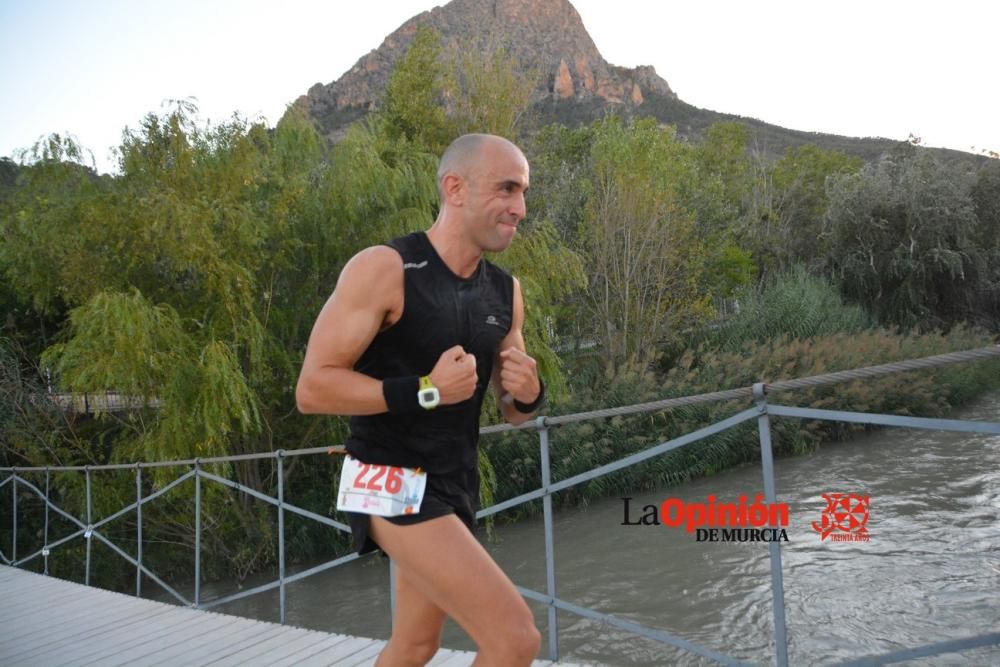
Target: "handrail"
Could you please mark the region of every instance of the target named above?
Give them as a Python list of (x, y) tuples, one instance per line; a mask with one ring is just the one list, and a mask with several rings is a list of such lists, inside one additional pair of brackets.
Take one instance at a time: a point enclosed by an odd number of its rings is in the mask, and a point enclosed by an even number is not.
[[(244, 455), (94, 466), (0, 467), (0, 472), (11, 473), (0, 482), (0, 488), (11, 482), (13, 538), (10, 559), (0, 549), (0, 561), (17, 567), (42, 556), (47, 574), (50, 550), (83, 535), (87, 545), (86, 581), (89, 585), (91, 539), (95, 537), (136, 568), (136, 595), (141, 595), (140, 578), (144, 573), (184, 605), (205, 609), (278, 588), (281, 623), (285, 623), (286, 585), (359, 558), (357, 554), (340, 557), (291, 576), (285, 576), (284, 511), (289, 511), (344, 532), (350, 532), (345, 524), (294, 505), (284, 500), (282, 465), (285, 457), (327, 454), (329, 447), (313, 448)], [(1000, 423), (951, 420), (812, 409), (768, 404), (768, 394), (1000, 356), (1000, 345), (977, 349), (791, 380), (757, 384), (749, 387), (554, 417), (541, 416), (525, 424), (484, 427), (480, 432), (484, 435), (508, 431), (534, 429), (539, 433), (541, 488), (477, 511), (478, 519), (542, 498), (545, 535), (546, 592), (517, 587), (524, 596), (547, 605), (549, 660), (559, 660), (556, 609), (601, 621), (664, 644), (675, 646), (729, 666), (746, 663), (660, 630), (579, 606), (556, 596), (552, 494), (686, 446), (756, 418), (758, 425), (766, 503), (776, 503), (770, 424), (770, 416), (851, 422), (925, 429), (1000, 434)], [(225, 597), (205, 602), (200, 600), (201, 479), (227, 486), (278, 507), (279, 575), (275, 581)], [(557, 482), (552, 482), (549, 455), (549, 429), (568, 423), (662, 410), (680, 406), (752, 398), (756, 405), (710, 425), (619, 460)], [(195, 600), (187, 600), (142, 564), (142, 507), (193, 476), (195, 480)], [(136, 476), (136, 502), (95, 523), (91, 518), (91, 471), (134, 469)], [(37, 495), (45, 502), (44, 547), (31, 555), (17, 559), (17, 488), (20, 483)], [(278, 469), (277, 496), (271, 496), (202, 469), (207, 464), (274, 458)], [(82, 471), (86, 474), (87, 519), (79, 519), (55, 504), (50, 497), (49, 477), (51, 472)], [(780, 541), (769, 541), (776, 661), (780, 667), (788, 665)], [(904, 653), (909, 657), (922, 657), (1000, 643), (1000, 632), (873, 656), (849, 664), (888, 664)], [(133, 510), (137, 511), (137, 558), (133, 558), (101, 534), (99, 528)], [(192, 467), (156, 493), (142, 497), (141, 470), (160, 467)], [(48, 543), (48, 514), (51, 509), (76, 524), (81, 529), (57, 541)], [(47, 480), (44, 492), (18, 473), (44, 471)]]

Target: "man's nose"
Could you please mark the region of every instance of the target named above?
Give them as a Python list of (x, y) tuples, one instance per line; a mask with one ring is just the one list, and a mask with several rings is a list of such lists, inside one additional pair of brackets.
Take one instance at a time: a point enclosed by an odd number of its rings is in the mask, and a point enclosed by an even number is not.
[(524, 218), (526, 214), (526, 205), (523, 193), (518, 193), (511, 204), (510, 213), (515, 216), (519, 220)]

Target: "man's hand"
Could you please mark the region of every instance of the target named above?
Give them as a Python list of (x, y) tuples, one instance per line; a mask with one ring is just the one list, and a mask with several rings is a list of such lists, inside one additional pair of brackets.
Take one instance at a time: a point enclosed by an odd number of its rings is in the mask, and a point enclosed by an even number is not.
[(516, 347), (509, 347), (499, 352), (500, 364), (500, 378), (502, 389), (515, 399), (526, 404), (532, 403), (539, 395), (541, 390), (535, 360), (530, 356)]
[(475, 392), (478, 380), (476, 369), (476, 360), (474, 355), (467, 353), (459, 344), (443, 352), (430, 374), (430, 380), (438, 390), (440, 395), (440, 404), (445, 405), (459, 403), (472, 397)]

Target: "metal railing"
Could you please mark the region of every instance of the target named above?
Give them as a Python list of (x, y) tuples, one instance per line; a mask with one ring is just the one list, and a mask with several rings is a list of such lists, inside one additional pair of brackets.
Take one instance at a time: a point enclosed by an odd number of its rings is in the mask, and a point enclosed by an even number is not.
[[(330, 448), (323, 447), (289, 451), (177, 461), (94, 466), (0, 468), (0, 473), (9, 473), (0, 486), (12, 484), (12, 551), (10, 559), (0, 551), (0, 559), (8, 565), (21, 566), (41, 556), (47, 574), (50, 551), (80, 536), (86, 540), (85, 583), (90, 584), (90, 548), (95, 537), (136, 568), (136, 595), (141, 595), (141, 577), (144, 573), (184, 605), (206, 609), (278, 588), (280, 622), (285, 623), (286, 585), (360, 558), (356, 553), (337, 558), (289, 576), (285, 572), (284, 513), (290, 512), (347, 533), (347, 525), (290, 503), (284, 500), (283, 463), (287, 457), (327, 454)], [(747, 663), (663, 631), (574, 604), (557, 596), (553, 530), (552, 495), (583, 483), (638, 464), (755, 419), (760, 440), (765, 502), (770, 505), (776, 502), (770, 416), (1000, 435), (1000, 423), (874, 414), (772, 405), (767, 399), (769, 394), (1000, 356), (1000, 345), (810, 377), (723, 391), (557, 417), (543, 417), (519, 426), (502, 425), (481, 428), (482, 435), (534, 428), (539, 435), (541, 487), (478, 511), (479, 519), (541, 498), (543, 509), (546, 584), (544, 592), (518, 587), (523, 596), (547, 606), (548, 658), (553, 661), (559, 660), (557, 609), (592, 619), (661, 643), (677, 647), (725, 665), (743, 665)], [(277, 507), (279, 571), (277, 580), (204, 603), (200, 598), (201, 524), (201, 485), (203, 479), (227, 486)], [(551, 476), (549, 449), (549, 429), (569, 423), (662, 410), (682, 406), (752, 398), (755, 405), (713, 424), (595, 469), (553, 483)], [(195, 525), (194, 596), (190, 601), (142, 565), (142, 507), (192, 477), (195, 483)], [(137, 501), (99, 521), (93, 522), (91, 473), (95, 471), (135, 469)], [(17, 487), (23, 486), (41, 497), (45, 503), (44, 547), (27, 556), (17, 559)], [(274, 458), (277, 471), (277, 496), (268, 495), (202, 469), (209, 464)], [(912, 648), (846, 662), (841, 665), (876, 665), (999, 644), (999, 632)], [(788, 665), (788, 641), (786, 629), (780, 541), (771, 540), (769, 547), (776, 663), (781, 667)], [(57, 506), (50, 497), (50, 474), (65, 471), (82, 471), (86, 477), (86, 516), (83, 520)], [(135, 559), (100, 533), (103, 526), (134, 510), (137, 514), (136, 555)], [(192, 469), (150, 495), (142, 496), (142, 471), (146, 468), (184, 466)], [(48, 539), (50, 509), (79, 527), (74, 533), (50, 543)], [(45, 473), (45, 491), (23, 477), (27, 471)]]

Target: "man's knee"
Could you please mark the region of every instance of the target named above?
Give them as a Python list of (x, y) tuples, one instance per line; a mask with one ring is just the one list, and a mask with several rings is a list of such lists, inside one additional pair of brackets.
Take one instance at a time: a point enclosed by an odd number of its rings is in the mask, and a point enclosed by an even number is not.
[(495, 630), (486, 645), (479, 646), (482, 651), (505, 656), (513, 664), (530, 663), (537, 655), (541, 646), (541, 636), (534, 622), (532, 615), (528, 612), (509, 619)]
[(434, 638), (424, 639), (402, 638), (394, 635), (390, 640), (388, 647), (393, 655), (392, 664), (413, 665), (424, 665), (432, 659), (439, 649), (440, 645), (439, 639)]
[(412, 642), (407, 645), (407, 656), (411, 658), (415, 662), (419, 664), (425, 664), (431, 660), (439, 650), (440, 642), (436, 639), (430, 639), (416, 642)]

